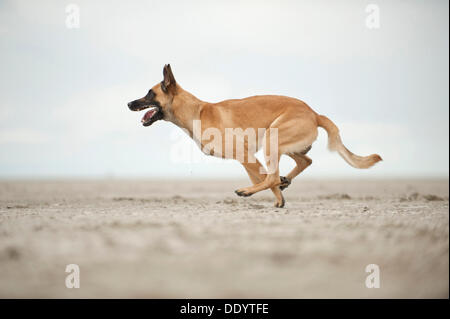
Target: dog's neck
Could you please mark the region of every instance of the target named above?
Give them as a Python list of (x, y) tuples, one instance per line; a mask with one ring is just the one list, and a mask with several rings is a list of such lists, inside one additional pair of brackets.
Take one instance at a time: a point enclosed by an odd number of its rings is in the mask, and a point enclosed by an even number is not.
[(171, 115), (168, 120), (181, 128), (188, 130), (191, 138), (193, 134), (193, 120), (200, 120), (200, 113), (203, 105), (207, 104), (207, 102), (202, 101), (190, 93), (184, 90), (177, 84), (177, 93), (174, 98), (172, 102), (171, 109)]

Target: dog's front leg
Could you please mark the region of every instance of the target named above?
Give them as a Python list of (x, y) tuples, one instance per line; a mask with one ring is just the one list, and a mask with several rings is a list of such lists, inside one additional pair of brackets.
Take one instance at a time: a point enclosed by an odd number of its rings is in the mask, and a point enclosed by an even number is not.
[(260, 173), (265, 171), (265, 170), (261, 163), (256, 159), (256, 163), (242, 163), (254, 185), (251, 187), (243, 188), (235, 191), (237, 195), (242, 196), (250, 196), (259, 190), (256, 190), (260, 188), (260, 190), (265, 189), (270, 188), (274, 194), (276, 198), (275, 207), (283, 207), (285, 202), (281, 191), (278, 185), (280, 182), (278, 175), (278, 184), (275, 182), (275, 186), (266, 187), (264, 188), (259, 187), (252, 189), (257, 186), (261, 186), (266, 180), (268, 176), (266, 173)]

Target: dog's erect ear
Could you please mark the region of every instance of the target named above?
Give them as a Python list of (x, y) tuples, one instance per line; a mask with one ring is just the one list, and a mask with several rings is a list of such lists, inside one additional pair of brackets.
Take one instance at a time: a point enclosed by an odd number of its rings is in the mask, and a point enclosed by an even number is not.
[(164, 87), (168, 90), (174, 90), (176, 87), (176, 82), (170, 66), (170, 64), (166, 64), (163, 69), (163, 74), (164, 78), (163, 81)]

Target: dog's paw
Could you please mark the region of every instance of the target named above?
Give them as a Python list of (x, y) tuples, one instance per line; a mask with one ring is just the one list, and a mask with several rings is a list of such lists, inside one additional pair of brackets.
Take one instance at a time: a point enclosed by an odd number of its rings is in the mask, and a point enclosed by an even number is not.
[(283, 208), (285, 204), (285, 201), (283, 197), (281, 202), (279, 202), (277, 201), (274, 206), (274, 207), (279, 208)]
[(253, 195), (253, 193), (246, 191), (248, 190), (242, 189), (238, 189), (240, 190), (235, 190), (235, 192), (238, 196), (247, 197)]
[(280, 190), (283, 190), (287, 188), (291, 183), (290, 179), (286, 178), (288, 177), (280, 176), (280, 178), (281, 184), (279, 186)]

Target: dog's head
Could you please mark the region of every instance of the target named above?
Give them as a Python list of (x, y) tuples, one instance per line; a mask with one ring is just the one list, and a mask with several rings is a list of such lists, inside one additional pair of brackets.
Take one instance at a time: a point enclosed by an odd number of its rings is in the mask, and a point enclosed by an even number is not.
[(139, 111), (150, 108), (143, 117), (141, 121), (144, 126), (148, 126), (161, 119), (167, 118), (170, 113), (172, 102), (177, 90), (177, 85), (169, 63), (163, 67), (163, 81), (157, 84), (150, 89), (146, 96), (128, 103), (129, 109), (133, 111)]

